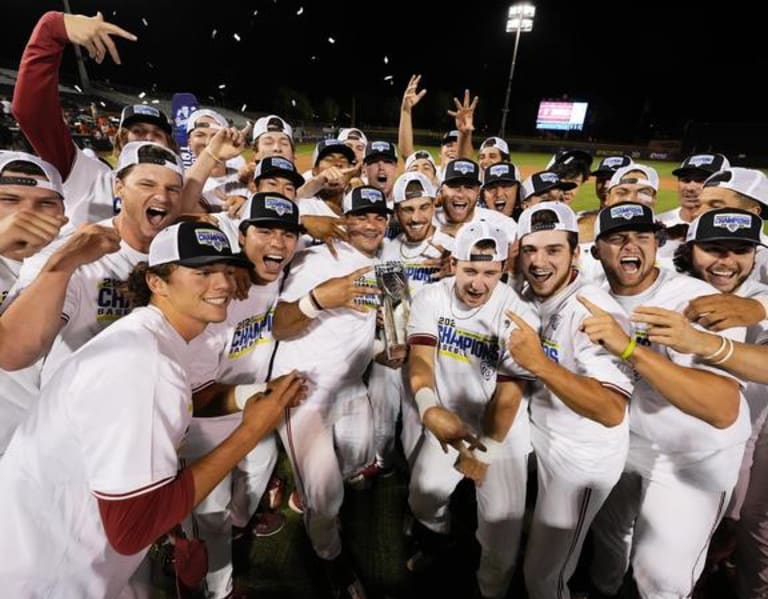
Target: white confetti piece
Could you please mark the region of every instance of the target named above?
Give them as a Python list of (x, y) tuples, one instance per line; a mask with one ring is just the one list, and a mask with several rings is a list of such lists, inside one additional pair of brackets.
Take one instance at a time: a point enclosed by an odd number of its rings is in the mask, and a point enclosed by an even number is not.
[(247, 108), (247, 104), (243, 104), (241, 108), (241, 112), (245, 112), (246, 108)]
[(213, 29), (212, 31), (211, 38), (214, 39), (216, 37), (217, 33), (217, 29)]
[(384, 77), (385, 82), (386, 81), (390, 81), (394, 78), (393, 77), (392, 75), (388, 75)]
[(296, 103), (297, 104), (295, 99), (292, 99), (291, 102), (292, 107), (296, 107)]
[(236, 41), (241, 41), (239, 34), (235, 33), (234, 32), (233, 36)]
[(160, 102), (160, 100), (158, 99), (154, 99), (150, 102), (153, 104), (159, 104)]
[(298, 16), (302, 15), (304, 10), (303, 6), (299, 8), (296, 14)]
[(328, 38), (329, 43), (334, 44), (335, 44), (335, 39), (331, 37)]
[(102, 107), (106, 108), (106, 103), (103, 101), (99, 101), (99, 103)]
[(384, 56), (384, 64), (388, 64), (389, 60), (387, 56)]
[(146, 92), (141, 92), (138, 96), (139, 99), (143, 99), (146, 95)]
[(222, 90), (226, 88), (226, 84), (220, 84), (218, 87), (218, 89)]
[(83, 93), (81, 88), (76, 84), (74, 86), (75, 90), (79, 93)]
[(146, 18), (142, 17), (142, 22), (146, 28), (147, 26), (148, 28), (148, 22)]

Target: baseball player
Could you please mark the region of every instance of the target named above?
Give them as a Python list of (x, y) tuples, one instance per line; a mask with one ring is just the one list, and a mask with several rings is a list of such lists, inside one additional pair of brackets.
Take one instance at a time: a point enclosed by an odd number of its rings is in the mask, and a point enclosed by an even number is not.
[(564, 202), (569, 204), (574, 200), (579, 188), (589, 179), (593, 156), (588, 152), (581, 150), (562, 150), (555, 153), (547, 164), (546, 169), (557, 174), (562, 182), (571, 182), (576, 184), (576, 187), (569, 190), (564, 190)]
[(417, 150), (406, 157), (404, 171), (407, 172), (419, 172), (425, 175), (436, 188), (439, 184), (437, 177), (437, 166), (430, 152), (426, 150)]
[(490, 166), (486, 168), (483, 179), (483, 185), (481, 189), (481, 198), (483, 205), (508, 217), (513, 218), (519, 214), (518, 201), (520, 182), (520, 172), (516, 165), (509, 162), (501, 162)]
[(576, 567), (586, 534), (593, 519), (622, 473), (628, 448), (627, 402), (632, 392), (632, 383), (616, 358), (599, 345), (592, 344), (583, 329), (594, 306), (614, 316), (624, 331), (628, 330), (628, 321), (622, 309), (605, 291), (582, 281), (576, 270), (579, 255), (577, 215), (565, 204), (560, 202), (543, 202), (523, 211), (519, 220), (520, 249), (518, 270), (529, 284), (523, 296), (535, 302), (542, 324), (540, 333), (510, 313), (519, 330), (511, 332), (508, 345), (511, 357), (535, 377), (530, 403), (531, 438), (538, 466), (538, 492), (525, 556), (524, 569), (528, 596), (533, 599), (570, 598), (568, 582)]
[(521, 183), (520, 190), (520, 197), (523, 209), (528, 208), (540, 202), (561, 202), (565, 201), (565, 192), (576, 188), (576, 183), (561, 181), (559, 175), (550, 171), (541, 171), (532, 174)]
[[(504, 310), (514, 311), (518, 320), (538, 329), (538, 320), (532, 307), (521, 300), (512, 288), (500, 283), (509, 241), (501, 228), (482, 222), (464, 226), (457, 235), (454, 254), (456, 276), (424, 287), (413, 301), (408, 325), (410, 385), (426, 434), (415, 458), (409, 488), (409, 507), (420, 525), (416, 532), (421, 538), (421, 551), (409, 560), (408, 568), (417, 571), (436, 558), (449, 539), (450, 528), (449, 497), (465, 474), (477, 482), (478, 510), (478, 540), (482, 550), (477, 579), (483, 597), (505, 597), (514, 570), (525, 507), (525, 492), (530, 444), (523, 391), (529, 374), (514, 362), (504, 350), (511, 323)], [(474, 431), (487, 451), (472, 453), (463, 440), (474, 441)]]
[(372, 271), (386, 230), (389, 212), (384, 195), (379, 189), (363, 185), (352, 190), (344, 199), (344, 219), (350, 242), (337, 242), (335, 258), (326, 245), (311, 247), (297, 254), (283, 288), (275, 313), (273, 333), (279, 343), (274, 357), (272, 375), (280, 375), (300, 366), (310, 382), (309, 400), (298, 409), (288, 412), (279, 433), (288, 453), (303, 501), (305, 527), (317, 555), (322, 559), (335, 590), (352, 594), (362, 592), (362, 586), (343, 555), (337, 520), (344, 495), (344, 481), (373, 462), (371, 408), (362, 376), (373, 357), (378, 291)]
[(40, 402), (16, 432), (0, 464), (0, 504), (3, 510), (0, 569), (4, 579), (4, 593), (19, 597), (63, 596), (100, 599), (117, 597), (155, 539), (180, 522), (279, 419), (285, 406), (301, 399), (301, 380), (294, 372), (274, 386), (270, 394), (248, 402), (241, 425), (214, 451), (182, 469), (176, 455), (191, 417), (191, 395), (187, 379), (188, 343), (211, 322), (223, 321), (234, 289), (233, 266), (242, 260), (232, 255), (224, 234), (208, 224), (186, 223), (169, 227), (152, 241), (147, 262), (133, 271), (130, 283), (138, 305), (149, 302), (72, 354), (45, 387)]
[[(604, 267), (612, 295), (636, 323), (631, 337), (625, 334), (610, 315), (593, 308), (594, 319), (585, 323), (585, 333), (613, 354), (620, 357), (634, 368), (635, 384), (630, 405), (630, 445), (625, 471), (594, 522), (595, 552), (591, 578), (599, 591), (609, 595), (617, 592), (631, 559), (635, 581), (642, 597), (654, 599), (689, 596), (703, 569), (708, 543), (727, 506), (750, 432), (749, 414), (738, 379), (726, 371), (661, 345), (658, 331), (641, 323), (639, 316), (654, 307), (680, 313), (692, 298), (714, 292), (708, 284), (655, 266), (658, 228), (651, 208), (642, 204), (625, 203), (604, 207), (596, 220), (594, 252)], [(732, 340), (743, 341), (745, 330), (741, 327), (723, 333)]]
[[(250, 272), (253, 285), (249, 288), (247, 299), (230, 303), (225, 321), (210, 326), (193, 341), (193, 362), (189, 369), (196, 416), (206, 416), (193, 418), (182, 453), (183, 458), (194, 460), (208, 453), (238, 426), (242, 418), (240, 411), (250, 396), (265, 389), (269, 362), (275, 346), (271, 333), (274, 309), (278, 294), (278, 280), (295, 251), (299, 230), (298, 207), (287, 197), (274, 193), (257, 193), (246, 203), (240, 229), (240, 246), (252, 265)], [(273, 435), (267, 435), (243, 460), (194, 511), (189, 528), (206, 541), (210, 565), (206, 580), (208, 597), (220, 599), (229, 595), (233, 588), (231, 546), (233, 525), (244, 528), (255, 512), (277, 460), (277, 447)], [(263, 521), (272, 528), (280, 525)], [(237, 410), (226, 409), (233, 404)]]

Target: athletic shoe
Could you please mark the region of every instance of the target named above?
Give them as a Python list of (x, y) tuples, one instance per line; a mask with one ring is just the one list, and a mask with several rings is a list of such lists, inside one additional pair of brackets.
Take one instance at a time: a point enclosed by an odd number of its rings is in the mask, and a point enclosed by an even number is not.
[(375, 461), (360, 470), (356, 473), (348, 478), (346, 482), (353, 488), (357, 490), (362, 490), (370, 488), (374, 479), (380, 475), (382, 470), (380, 466)]
[(291, 510), (299, 514), (304, 514), (304, 505), (303, 500), (300, 494), (297, 489), (293, 489), (295, 490), (290, 494), (288, 501), (288, 505)]
[(278, 533), (285, 527), (285, 519), (282, 513), (276, 512), (257, 512), (252, 519), (252, 526), (251, 530), (256, 537), (268, 537)]

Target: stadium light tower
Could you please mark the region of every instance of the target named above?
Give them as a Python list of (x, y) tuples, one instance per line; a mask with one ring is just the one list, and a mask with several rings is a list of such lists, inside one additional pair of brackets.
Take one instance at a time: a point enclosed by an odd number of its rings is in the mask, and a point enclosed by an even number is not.
[(512, 60), (502, 115), (499, 137), (505, 138), (506, 123), (509, 110), (509, 103), (513, 76), (515, 68), (520, 37), (521, 32), (528, 32), (532, 31), (534, 18), (536, 9), (534, 5), (526, 2), (521, 2), (510, 6), (506, 26), (506, 33), (515, 32), (515, 42)]

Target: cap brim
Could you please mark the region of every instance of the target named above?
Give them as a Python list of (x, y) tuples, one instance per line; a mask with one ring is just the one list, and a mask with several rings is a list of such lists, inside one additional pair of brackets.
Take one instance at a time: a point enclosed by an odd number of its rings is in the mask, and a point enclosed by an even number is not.
[(612, 176), (615, 171), (615, 170), (608, 168), (604, 168), (602, 169), (597, 169), (593, 171), (589, 172), (591, 176), (608, 176), (608, 177)]
[(172, 135), (172, 127), (167, 121), (151, 115), (135, 114), (128, 117), (121, 123), (121, 127), (126, 128), (132, 125), (132, 124), (141, 122), (156, 125), (169, 135)]
[(398, 158), (390, 153), (382, 152), (372, 152), (364, 157), (363, 161), (365, 165), (366, 164), (382, 158), (396, 163), (398, 162)]
[(240, 223), (239, 228), (242, 232), (250, 226), (252, 225), (257, 226), (262, 226), (266, 228), (281, 228), (289, 231), (300, 232), (302, 229), (300, 223), (295, 223), (287, 222), (284, 220), (273, 218), (257, 218), (255, 219), (243, 219)]
[(393, 214), (393, 210), (385, 206), (381, 207), (376, 207), (372, 206), (368, 207), (353, 209), (348, 211), (343, 214), (348, 215), (357, 215), (370, 213), (387, 215), (388, 216)]
[(562, 181), (561, 182), (554, 186), (552, 187), (554, 188), (558, 188), (564, 191), (566, 191), (574, 189), (578, 187), (577, 183), (572, 182), (568, 182)]
[(261, 174), (258, 178), (254, 177), (254, 181), (257, 181), (261, 179), (274, 177), (278, 177), (286, 179), (292, 182), (297, 189), (305, 184), (306, 182), (303, 176), (295, 171), (291, 171), (283, 169), (273, 169)]
[(645, 224), (639, 225), (629, 223), (625, 225), (624, 224), (616, 226), (600, 232), (599, 238), (611, 233), (619, 232), (624, 231), (656, 231), (659, 227), (656, 223), (652, 224)]
[(456, 177), (447, 178), (443, 180), (443, 184), (459, 182), (467, 182), (473, 185), (480, 185), (480, 180), (476, 178), (469, 177), (463, 176), (454, 176)]
[(692, 167), (687, 167), (683, 168), (679, 168), (675, 169), (670, 173), (675, 177), (679, 178), (687, 174), (696, 174), (708, 177), (712, 175), (716, 171), (711, 171), (704, 169)]
[(493, 185), (506, 183), (509, 184), (518, 184), (521, 182), (513, 177), (499, 177), (483, 183), (483, 189)]
[(767, 247), (763, 242), (759, 240), (749, 239), (740, 238), (731, 236), (717, 236), (713, 237), (708, 237), (705, 239), (693, 239), (686, 243), (704, 243), (716, 241), (736, 241), (744, 243), (749, 243), (756, 246), (759, 245)]
[(344, 144), (337, 144), (324, 149), (319, 152), (315, 162), (315, 166), (322, 159), (330, 154), (337, 153), (342, 154), (347, 157), (351, 164), (356, 163), (356, 156), (353, 150)]
[(221, 263), (248, 268), (252, 267), (250, 261), (241, 254), (238, 254), (230, 256), (200, 256), (173, 262), (171, 263), (188, 267), (195, 268), (212, 264)]

